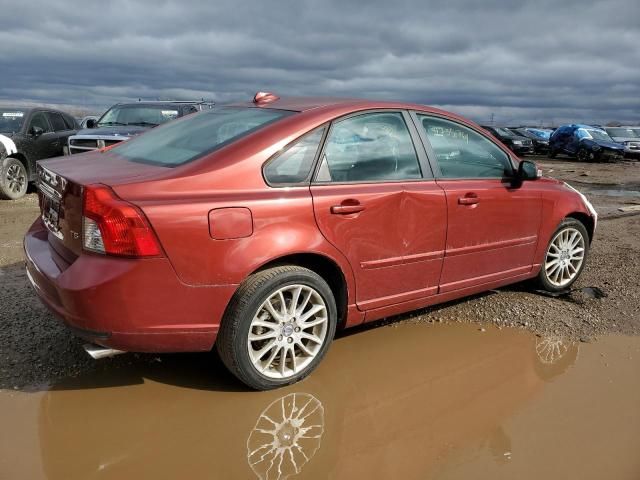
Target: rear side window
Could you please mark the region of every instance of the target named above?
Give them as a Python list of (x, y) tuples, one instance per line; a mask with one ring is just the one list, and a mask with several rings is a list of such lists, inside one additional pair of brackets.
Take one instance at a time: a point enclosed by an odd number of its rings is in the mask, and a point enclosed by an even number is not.
[(513, 168), (508, 157), (500, 148), (487, 138), (471, 129), (457, 123), (439, 118), (418, 115), (420, 122), (435, 153), (442, 178), (501, 178), (512, 174)]
[(170, 167), (181, 165), (194, 160), (223, 147), (293, 113), (288, 111), (258, 108), (222, 108), (209, 110), (185, 117), (181, 120), (167, 123), (133, 139), (116, 146), (112, 151), (131, 161)]
[(61, 114), (50, 112), (46, 112), (54, 131), (64, 131), (68, 129), (66, 124)]
[(422, 178), (418, 158), (409, 131), (401, 113), (397, 112), (385, 112), (383, 113), (370, 113), (348, 118), (335, 123), (328, 136), (322, 163), (316, 179), (322, 182), (371, 182), (394, 181)]
[(309, 179), (314, 160), (325, 129), (324, 127), (315, 130), (296, 141), (285, 149), (283, 152), (271, 159), (264, 169), (264, 175), (267, 182), (272, 185), (294, 184), (304, 182)]

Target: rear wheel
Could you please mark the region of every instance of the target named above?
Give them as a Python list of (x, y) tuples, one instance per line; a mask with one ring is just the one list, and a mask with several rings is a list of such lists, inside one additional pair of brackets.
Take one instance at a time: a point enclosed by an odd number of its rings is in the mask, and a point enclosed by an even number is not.
[(327, 283), (313, 271), (297, 266), (281, 266), (258, 272), (247, 279), (236, 292), (223, 319), (216, 344), (222, 361), (231, 372), (249, 387), (259, 390), (268, 390), (300, 381), (315, 369), (325, 354), (335, 334), (337, 315), (334, 297)]
[(538, 278), (540, 284), (546, 291), (556, 292), (568, 289), (577, 279), (583, 270), (589, 247), (589, 238), (585, 227), (580, 221), (569, 218), (563, 221), (551, 237)]
[(27, 191), (28, 185), (28, 174), (24, 165), (17, 159), (10, 157), (6, 157), (0, 166), (0, 198), (13, 200), (24, 196)]

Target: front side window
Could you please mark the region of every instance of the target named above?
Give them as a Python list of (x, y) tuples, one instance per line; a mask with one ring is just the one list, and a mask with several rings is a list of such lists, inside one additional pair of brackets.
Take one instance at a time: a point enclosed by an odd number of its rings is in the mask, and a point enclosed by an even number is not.
[(277, 185), (302, 183), (309, 179), (313, 162), (325, 129), (323, 127), (317, 129), (298, 140), (288, 147), (269, 161), (264, 169), (264, 174), (265, 178), (269, 184)]
[(440, 118), (418, 115), (420, 123), (433, 149), (442, 177), (447, 178), (501, 178), (512, 174), (513, 168), (510, 160), (506, 153), (487, 138), (471, 129), (457, 123)]
[(227, 145), (265, 126), (294, 113), (288, 111), (260, 108), (218, 108), (204, 111), (150, 130), (144, 134), (117, 145), (111, 151), (130, 161), (172, 167), (192, 161)]
[(334, 124), (328, 136), (323, 159), (317, 181), (350, 182), (396, 181), (422, 178), (418, 158), (409, 131), (401, 113), (397, 112), (365, 114), (339, 121)]
[(44, 112), (36, 112), (32, 117), (29, 126), (29, 131), (35, 127), (41, 128), (44, 133), (47, 133), (52, 131), (46, 118)]

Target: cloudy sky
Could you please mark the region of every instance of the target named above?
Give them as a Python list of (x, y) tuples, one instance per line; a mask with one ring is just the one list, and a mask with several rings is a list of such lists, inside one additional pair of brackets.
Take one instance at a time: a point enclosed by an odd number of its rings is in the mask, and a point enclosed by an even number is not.
[(485, 123), (493, 115), (497, 123), (555, 123), (567, 121), (604, 122), (615, 120), (640, 124), (640, 2), (636, 0), (578, 1), (444, 0), (436, 1), (261, 0), (104, 1), (0, 0), (0, 102), (22, 101), (76, 105), (98, 110), (120, 100), (164, 98), (188, 99), (205, 97), (220, 102), (249, 98), (256, 90), (270, 90), (282, 95), (334, 95), (406, 100), (443, 107)]

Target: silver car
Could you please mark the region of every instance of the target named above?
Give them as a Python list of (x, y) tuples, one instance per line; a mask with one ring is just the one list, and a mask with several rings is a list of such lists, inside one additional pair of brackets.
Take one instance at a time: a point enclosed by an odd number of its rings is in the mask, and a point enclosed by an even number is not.
[(623, 144), (625, 148), (624, 149), (625, 157), (640, 159), (640, 126), (622, 126), (620, 127), (605, 127), (606, 132), (610, 135), (615, 142)]

